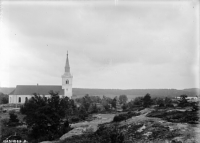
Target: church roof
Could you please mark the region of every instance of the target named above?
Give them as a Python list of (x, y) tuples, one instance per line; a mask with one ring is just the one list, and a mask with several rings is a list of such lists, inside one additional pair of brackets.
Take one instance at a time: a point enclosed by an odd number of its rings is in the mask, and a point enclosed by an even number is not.
[(33, 95), (33, 93), (37, 93), (41, 95), (49, 95), (49, 91), (53, 90), (55, 92), (59, 92), (59, 95), (64, 95), (64, 89), (63, 91), (62, 86), (56, 85), (17, 85), (15, 91), (14, 89), (14, 93), (11, 95)]

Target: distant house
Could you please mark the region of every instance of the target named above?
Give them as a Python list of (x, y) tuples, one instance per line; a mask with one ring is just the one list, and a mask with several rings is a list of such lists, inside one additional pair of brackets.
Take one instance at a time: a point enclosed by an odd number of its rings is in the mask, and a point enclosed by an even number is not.
[(12, 91), (9, 96), (9, 103), (12, 104), (21, 104), (26, 103), (24, 102), (34, 96), (32, 95), (35, 93), (36, 93), (43, 96), (48, 97), (46, 98), (50, 97), (49, 91), (53, 90), (55, 92), (59, 92), (59, 95), (64, 96), (66, 96), (70, 98), (72, 97), (72, 79), (73, 77), (70, 72), (70, 69), (68, 57), (68, 52), (67, 55), (65, 67), (65, 71), (63, 75), (62, 76), (62, 85), (26, 85), (17, 85), (15, 89), (15, 90)]
[(186, 99), (190, 102), (197, 102), (198, 101), (198, 97), (187, 97)]
[[(197, 96), (193, 96), (195, 97), (186, 97), (186, 100), (189, 102), (195, 102), (199, 101), (199, 97)], [(179, 97), (175, 97), (175, 99), (173, 100), (177, 101), (181, 100), (181, 99), (180, 95)]]

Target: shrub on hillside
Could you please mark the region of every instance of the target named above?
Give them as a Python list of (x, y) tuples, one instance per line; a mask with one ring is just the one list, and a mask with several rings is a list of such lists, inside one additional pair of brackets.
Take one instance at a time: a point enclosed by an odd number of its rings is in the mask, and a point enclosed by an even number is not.
[(70, 123), (76, 123), (82, 121), (80, 120), (82, 119), (77, 116), (72, 116), (70, 119)]
[(130, 118), (134, 116), (136, 116), (140, 115), (140, 113), (134, 112), (128, 112), (128, 113), (116, 115), (113, 119), (113, 122), (118, 122), (129, 119)]
[(172, 115), (172, 113), (163, 118), (164, 119), (170, 122), (181, 122), (193, 124), (198, 124), (199, 118), (198, 114), (194, 112), (184, 111), (186, 112), (174, 112)]
[(119, 122), (127, 119), (127, 116), (122, 114), (118, 115), (117, 115), (113, 118), (113, 122)]
[(181, 122), (193, 124), (197, 124), (199, 120), (199, 118), (197, 112), (191, 111), (184, 111), (186, 112), (179, 111), (175, 111), (177, 110), (169, 112), (168, 112), (164, 110), (162, 111), (154, 110), (156, 111), (153, 111), (147, 114), (146, 116), (149, 117), (156, 117), (161, 118), (170, 122)]
[(19, 121), (18, 117), (17, 116), (14, 112), (10, 112), (9, 115), (10, 116), (9, 120), (7, 124), (9, 126), (16, 126), (20, 124)]
[(166, 112), (164, 111), (155, 110), (151, 112), (146, 115), (148, 117), (156, 117), (161, 118), (166, 115)]

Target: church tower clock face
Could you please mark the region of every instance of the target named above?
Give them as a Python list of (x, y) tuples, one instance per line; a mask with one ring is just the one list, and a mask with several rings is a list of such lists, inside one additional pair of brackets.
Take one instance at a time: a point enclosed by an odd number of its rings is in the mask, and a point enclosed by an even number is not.
[(70, 72), (70, 66), (69, 65), (68, 52), (67, 55), (65, 67), (65, 71), (63, 75), (62, 76), (62, 88), (64, 91), (64, 96), (66, 96), (70, 98), (72, 97), (72, 81), (73, 77)]

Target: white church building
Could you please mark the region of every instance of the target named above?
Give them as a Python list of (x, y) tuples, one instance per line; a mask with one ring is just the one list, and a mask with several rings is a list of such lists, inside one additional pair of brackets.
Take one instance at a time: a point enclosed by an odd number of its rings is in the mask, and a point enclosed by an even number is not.
[(50, 97), (49, 92), (49, 91), (53, 90), (55, 92), (59, 92), (59, 95), (62, 96), (66, 96), (70, 98), (72, 97), (72, 81), (73, 77), (71, 73), (70, 72), (70, 67), (69, 65), (68, 52), (67, 55), (65, 67), (65, 71), (63, 75), (62, 76), (62, 84), (61, 86), (57, 85), (53, 86), (55, 85), (17, 85), (15, 89), (15, 90), (12, 91), (9, 96), (9, 104), (21, 104), (26, 103), (24, 102), (34, 96), (33, 94), (35, 93), (41, 95), (41, 96)]

